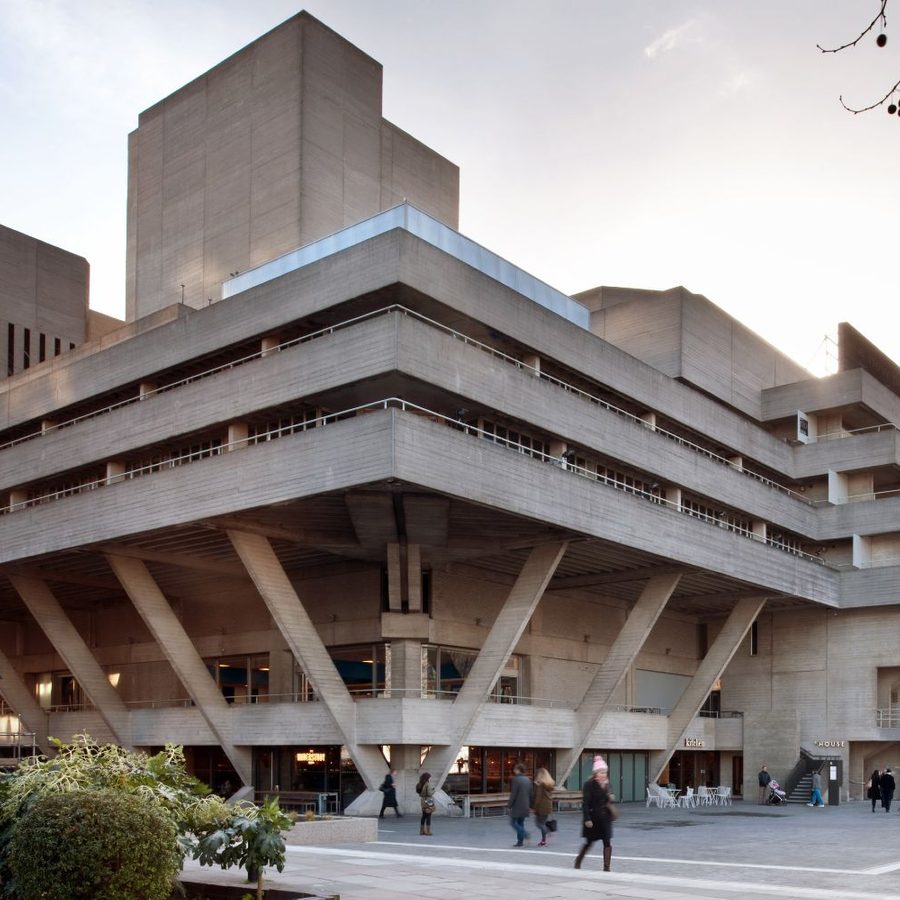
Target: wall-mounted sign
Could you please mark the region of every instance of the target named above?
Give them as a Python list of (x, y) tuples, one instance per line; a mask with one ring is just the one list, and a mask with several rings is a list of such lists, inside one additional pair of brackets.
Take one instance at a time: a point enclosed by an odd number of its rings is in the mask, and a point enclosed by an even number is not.
[(703, 748), (705, 744), (704, 740), (699, 738), (684, 738), (684, 746), (687, 748)]
[(847, 743), (843, 740), (819, 740), (814, 742), (816, 747), (823, 748), (844, 748)]
[(309, 752), (300, 752), (296, 753), (295, 758), (298, 763), (307, 763), (305, 764), (322, 763), (326, 761), (326, 754), (322, 752), (307, 751)]

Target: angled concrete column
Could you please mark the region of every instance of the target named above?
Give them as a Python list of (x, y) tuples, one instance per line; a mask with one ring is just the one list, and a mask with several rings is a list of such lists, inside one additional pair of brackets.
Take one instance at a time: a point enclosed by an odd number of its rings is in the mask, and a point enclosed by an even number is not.
[(442, 784), (465, 742), (479, 711), (513, 651), (564, 554), (567, 546), (565, 542), (544, 544), (533, 549), (501, 609), (473, 665), (449, 711), (446, 743), (431, 748), (423, 765), (432, 775), (433, 782), (437, 788)]
[(53, 748), (49, 745), (47, 715), (36, 702), (33, 695), (6, 655), (0, 650), (0, 693), (6, 702), (16, 713), (25, 730), (35, 734), (35, 741), (43, 754), (49, 755)]
[(589, 736), (598, 724), (609, 703), (610, 699), (623, 680), (681, 578), (680, 573), (651, 577), (632, 609), (609, 651), (608, 655), (597, 671), (583, 699), (575, 711), (574, 734), (574, 747), (558, 752), (556, 779), (561, 784), (568, 776), (587, 744)]
[(722, 674), (766, 602), (766, 597), (749, 597), (738, 601), (672, 712), (668, 721), (668, 749), (652, 754), (649, 766), (653, 781), (657, 781), (707, 697), (715, 682)]
[(252, 752), (248, 747), (236, 747), (231, 739), (232, 731), (231, 722), (232, 710), (215, 683), (200, 655), (142, 560), (107, 553), (106, 559), (127, 593), (136, 609), (193, 701), (216, 736), (224, 752), (245, 785), (252, 785)]
[(42, 581), (32, 577), (9, 574), (9, 579), (34, 618), (83, 690), (97, 709), (120, 745), (131, 750), (130, 713), (119, 695), (109, 682), (107, 676), (47, 585)]
[(355, 736), (356, 713), (354, 703), (317, 631), (267, 539), (261, 535), (229, 530), (228, 535), (289, 647), (304, 670), (317, 695), (338, 727), (345, 745), (368, 789), (369, 800), (380, 808), (380, 794), (376, 789), (383, 779), (385, 768), (384, 758), (377, 747), (357, 744)]

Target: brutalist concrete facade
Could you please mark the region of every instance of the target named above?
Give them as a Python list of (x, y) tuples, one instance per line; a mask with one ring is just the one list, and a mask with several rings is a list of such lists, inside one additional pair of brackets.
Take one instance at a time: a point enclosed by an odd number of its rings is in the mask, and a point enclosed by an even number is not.
[[(455, 231), (456, 169), (423, 147), (434, 180), (420, 167), (425, 210), (401, 202), (384, 177), (384, 128), (376, 104), (361, 104), (373, 119), (360, 142), (372, 151), (369, 186), (289, 204), (270, 244), (252, 202), (221, 207), (215, 227), (244, 235), (226, 264), (215, 263), (209, 219), (180, 219), (163, 177), (150, 178), (142, 148), (130, 174), (129, 323), (120, 330), (0, 383), (0, 694), (26, 731), (66, 738), (80, 731), (134, 747), (185, 743), (198, 775), (305, 795), (363, 812), (378, 810), (385, 747), (399, 773), (401, 805), (416, 807), (411, 785), (422, 767), (453, 792), (499, 791), (511, 753), (578, 781), (582, 753), (600, 748), (629, 761), (634, 797), (649, 778), (727, 785), (751, 798), (761, 763), (783, 781), (803, 758), (843, 760), (843, 794), (872, 767), (897, 762), (900, 649), (896, 641), (900, 515), (896, 396), (883, 364), (814, 379), (705, 299), (680, 289), (662, 293), (605, 288), (568, 298)], [(264, 75), (339, 51), (340, 64), (307, 67), (291, 89), (331, 109), (377, 94), (378, 65), (303, 13), (143, 115), (132, 151), (145, 146), (159, 116), (168, 117), (166, 143), (151, 167), (166, 173), (168, 156), (209, 160), (212, 110), (239, 103), (242, 124), (283, 99)], [(162, 286), (189, 257), (201, 289), (168, 308)], [(184, 180), (185, 208), (225, 195), (208, 174)], [(251, 185), (255, 164), (252, 137), (224, 168)], [(362, 152), (347, 125), (341, 167)]]

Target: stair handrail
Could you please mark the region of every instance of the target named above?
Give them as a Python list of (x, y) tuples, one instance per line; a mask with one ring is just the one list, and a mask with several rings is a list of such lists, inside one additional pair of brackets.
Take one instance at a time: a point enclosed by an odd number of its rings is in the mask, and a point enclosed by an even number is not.
[(799, 759), (785, 780), (783, 787), (789, 799), (800, 781), (804, 776), (813, 772), (820, 772), (830, 761), (841, 758), (840, 756), (828, 755), (829, 756), (814, 755), (801, 746)]

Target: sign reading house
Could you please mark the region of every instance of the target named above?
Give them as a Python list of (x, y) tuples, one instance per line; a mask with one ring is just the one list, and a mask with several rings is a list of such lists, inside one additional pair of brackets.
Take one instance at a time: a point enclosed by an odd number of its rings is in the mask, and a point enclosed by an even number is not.
[(847, 743), (843, 740), (818, 740), (814, 742), (815, 746), (824, 749), (833, 749), (844, 748)]

